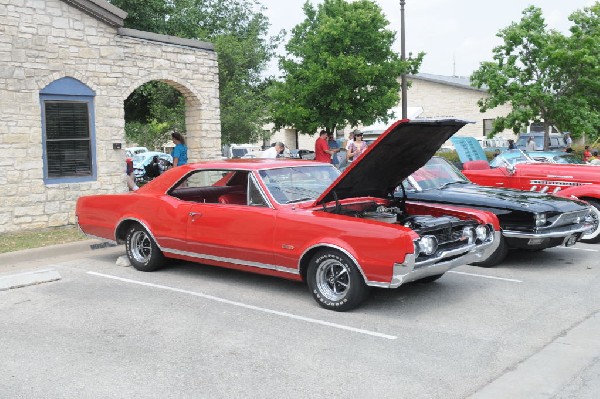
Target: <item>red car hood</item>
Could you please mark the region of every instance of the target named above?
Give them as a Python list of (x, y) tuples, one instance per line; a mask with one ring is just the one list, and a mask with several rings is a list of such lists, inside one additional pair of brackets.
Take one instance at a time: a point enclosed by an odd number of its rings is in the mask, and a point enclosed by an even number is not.
[(317, 198), (315, 205), (348, 198), (369, 196), (383, 198), (388, 197), (403, 180), (420, 168), (431, 158), (444, 142), (469, 122), (455, 119), (424, 120), (401, 120), (394, 123), (356, 160)]

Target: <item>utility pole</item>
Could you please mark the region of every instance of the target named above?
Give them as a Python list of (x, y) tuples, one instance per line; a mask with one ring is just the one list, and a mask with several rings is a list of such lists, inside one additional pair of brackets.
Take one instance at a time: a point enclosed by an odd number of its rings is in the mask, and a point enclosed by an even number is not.
[[(406, 75), (404, 72), (401, 76), (401, 93), (402, 115), (402, 119), (407, 119), (407, 80)], [(405, 23), (404, 12), (405, 0), (400, 0), (401, 14), (401, 60), (404, 61), (406, 60), (405, 53)]]

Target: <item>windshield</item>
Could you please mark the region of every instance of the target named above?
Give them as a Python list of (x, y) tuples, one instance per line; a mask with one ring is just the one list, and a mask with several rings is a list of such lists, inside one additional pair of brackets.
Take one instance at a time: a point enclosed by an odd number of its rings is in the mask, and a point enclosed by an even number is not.
[[(427, 164), (415, 172), (410, 176), (408, 185), (405, 185), (406, 188), (414, 187), (416, 189), (428, 190), (429, 189), (438, 189), (453, 184), (458, 184), (469, 183), (468, 179), (449, 163), (445, 159), (434, 157), (427, 162)], [(413, 184), (409, 184), (415, 182), (418, 187)]]
[(263, 170), (259, 172), (262, 179), (271, 195), (278, 203), (283, 204), (312, 200), (316, 200), (324, 190), (328, 188), (339, 175), (340, 173), (336, 168), (331, 165), (320, 165), (316, 166), (300, 166)]
[(490, 167), (501, 167), (509, 165), (513, 165), (523, 163), (535, 162), (534, 160), (521, 150), (516, 149), (514, 150), (508, 150), (503, 152), (494, 158), (490, 163)]
[(539, 157), (532, 153), (532, 157), (536, 160), (543, 162), (557, 163), (562, 164), (585, 164), (582, 159), (575, 155), (571, 154), (545, 154)]
[(244, 148), (233, 148), (231, 151), (233, 159), (234, 158), (240, 158), (247, 154), (248, 152), (248, 150)]

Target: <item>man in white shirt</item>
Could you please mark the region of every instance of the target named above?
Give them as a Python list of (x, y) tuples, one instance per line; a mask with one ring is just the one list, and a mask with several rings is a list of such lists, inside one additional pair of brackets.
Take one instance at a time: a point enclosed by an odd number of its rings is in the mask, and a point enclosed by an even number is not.
[(269, 158), (274, 159), (278, 157), (284, 150), (285, 149), (285, 145), (281, 142), (276, 142), (276, 144), (263, 152), (261, 156), (261, 158)]

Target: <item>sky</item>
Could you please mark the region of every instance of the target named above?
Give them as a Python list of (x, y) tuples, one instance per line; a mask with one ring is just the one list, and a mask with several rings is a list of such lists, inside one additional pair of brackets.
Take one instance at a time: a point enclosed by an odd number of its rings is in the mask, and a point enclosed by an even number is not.
[[(541, 8), (548, 27), (567, 33), (571, 24), (567, 17), (574, 11), (592, 5), (594, 0), (532, 0), (528, 1), (516, 0), (405, 0), (405, 35), (406, 57), (411, 51), (414, 55), (422, 51), (426, 53), (420, 72), (448, 76), (469, 76), (484, 61), (492, 61), (492, 49), (502, 42), (495, 35), (505, 27), (521, 19), (523, 10), (530, 4)], [(289, 32), (305, 18), (302, 8), (305, 0), (259, 0), (266, 8), (265, 12), (271, 23), (271, 35), (283, 29)], [(396, 31), (396, 42), (393, 49), (400, 54), (400, 22), (401, 18), (399, 0), (376, 0), (390, 23), (389, 29)], [(279, 75), (277, 65), (274, 61), (267, 70), (267, 75)], [(314, 5), (321, 3), (321, 0), (308, 0)]]

